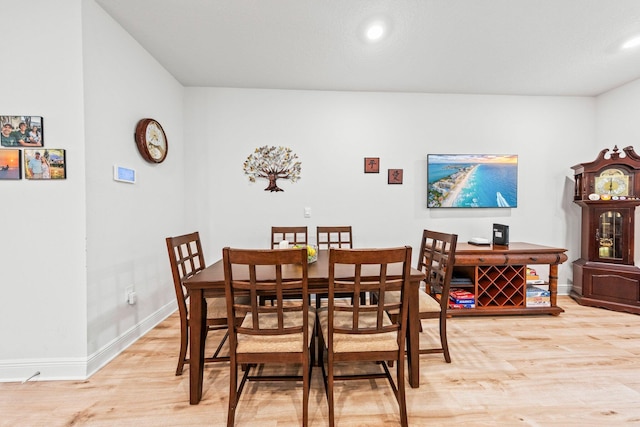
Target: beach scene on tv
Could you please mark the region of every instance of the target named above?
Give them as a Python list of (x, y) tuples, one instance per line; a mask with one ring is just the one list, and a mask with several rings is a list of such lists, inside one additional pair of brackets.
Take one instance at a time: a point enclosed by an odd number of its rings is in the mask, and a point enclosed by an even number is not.
[(469, 208), (479, 207), (488, 208), (508, 208), (517, 206), (517, 167), (518, 159), (517, 155), (458, 154), (450, 155), (440, 154), (436, 155), (428, 155), (428, 196), (427, 207), (432, 208), (440, 207)]

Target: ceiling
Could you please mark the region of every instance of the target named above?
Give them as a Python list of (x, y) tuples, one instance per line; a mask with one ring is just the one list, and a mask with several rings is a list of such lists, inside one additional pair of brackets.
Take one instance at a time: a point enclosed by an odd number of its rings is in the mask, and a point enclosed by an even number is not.
[[(627, 38), (640, 34), (640, 0), (95, 0), (114, 19), (184, 86), (327, 90), (484, 94), (595, 96), (640, 77), (640, 48), (623, 51), (618, 48)], [(366, 41), (362, 34), (364, 26), (374, 19), (383, 20), (388, 29), (387, 36), (377, 43)]]

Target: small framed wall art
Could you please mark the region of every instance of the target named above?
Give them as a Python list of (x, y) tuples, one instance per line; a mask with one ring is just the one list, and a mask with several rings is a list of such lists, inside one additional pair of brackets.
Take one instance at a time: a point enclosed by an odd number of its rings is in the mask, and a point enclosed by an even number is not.
[(364, 172), (367, 173), (379, 173), (379, 167), (380, 159), (377, 157), (366, 157), (364, 160)]
[(0, 145), (3, 147), (23, 147), (27, 148), (32, 147), (40, 147), (44, 146), (43, 118), (40, 116), (0, 116), (0, 124), (1, 128)]
[(17, 149), (0, 149), (0, 180), (19, 180), (22, 176), (21, 150)]
[(45, 180), (66, 179), (66, 157), (64, 149), (46, 149), (24, 149), (24, 156), (25, 178), (36, 180)]
[(388, 184), (402, 184), (403, 182), (403, 169), (388, 169)]

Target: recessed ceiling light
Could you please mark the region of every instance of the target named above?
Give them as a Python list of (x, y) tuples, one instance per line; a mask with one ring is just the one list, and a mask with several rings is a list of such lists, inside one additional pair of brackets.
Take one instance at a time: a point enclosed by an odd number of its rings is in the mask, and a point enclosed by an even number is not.
[(382, 39), (385, 34), (386, 30), (385, 25), (381, 22), (374, 22), (368, 26), (365, 33), (367, 40), (374, 42)]
[(634, 48), (640, 46), (640, 35), (638, 35), (626, 41), (621, 47), (623, 49), (629, 49)]

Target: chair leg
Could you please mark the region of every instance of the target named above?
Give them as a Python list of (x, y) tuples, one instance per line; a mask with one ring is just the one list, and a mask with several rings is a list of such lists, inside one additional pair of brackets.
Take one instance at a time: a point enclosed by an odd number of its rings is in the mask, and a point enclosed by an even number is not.
[(328, 355), (327, 378), (327, 395), (329, 414), (329, 427), (334, 427), (335, 425), (334, 397), (334, 384), (333, 359), (332, 355)]
[(408, 427), (408, 418), (406, 405), (405, 384), (405, 378), (403, 354), (405, 352), (400, 352), (399, 360), (397, 362), (397, 395), (396, 395), (399, 407), (401, 426), (404, 427)]
[(176, 376), (182, 375), (184, 366), (186, 362), (186, 358), (187, 350), (189, 335), (188, 330), (188, 326), (181, 321), (181, 336), (180, 347), (179, 358), (176, 370)]
[(309, 402), (310, 386), (310, 381), (311, 371), (310, 367), (309, 358), (306, 358), (303, 364), (303, 426), (306, 427), (308, 426), (308, 420), (309, 416), (308, 411)]
[(235, 411), (237, 404), (238, 399), (237, 382), (237, 368), (235, 360), (230, 360), (230, 375), (229, 382), (230, 386), (228, 411), (227, 424), (228, 427), (233, 427), (235, 420)]
[(440, 335), (441, 345), (446, 363), (451, 363), (451, 358), (449, 353), (447, 337), (446, 318), (446, 313), (441, 313), (440, 320)]

